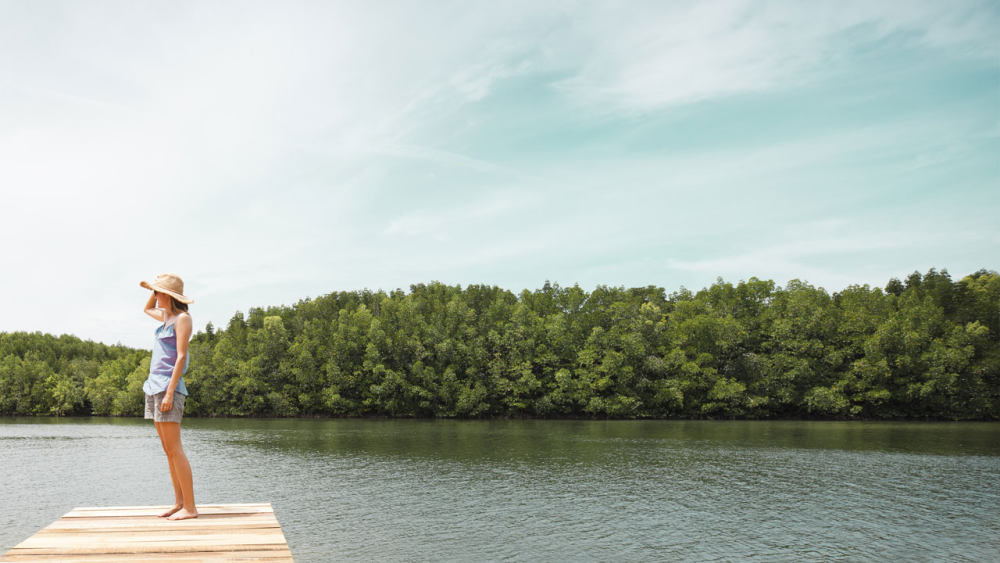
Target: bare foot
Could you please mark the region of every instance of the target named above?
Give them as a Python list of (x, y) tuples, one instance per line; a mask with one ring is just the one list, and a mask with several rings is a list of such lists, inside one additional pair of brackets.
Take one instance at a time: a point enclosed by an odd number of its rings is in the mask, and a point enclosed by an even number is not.
[(158, 517), (168, 517), (182, 509), (182, 505), (175, 505), (158, 515)]
[(194, 511), (189, 511), (183, 508), (167, 518), (170, 520), (180, 520), (192, 518), (197, 518), (198, 514), (196, 510)]

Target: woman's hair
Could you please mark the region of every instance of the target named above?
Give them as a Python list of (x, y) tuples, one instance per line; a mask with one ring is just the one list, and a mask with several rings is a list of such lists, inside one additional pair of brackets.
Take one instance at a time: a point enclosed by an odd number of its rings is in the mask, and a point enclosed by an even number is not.
[(188, 310), (188, 305), (181, 302), (175, 298), (171, 296), (172, 305), (175, 310), (179, 310), (187, 312)]

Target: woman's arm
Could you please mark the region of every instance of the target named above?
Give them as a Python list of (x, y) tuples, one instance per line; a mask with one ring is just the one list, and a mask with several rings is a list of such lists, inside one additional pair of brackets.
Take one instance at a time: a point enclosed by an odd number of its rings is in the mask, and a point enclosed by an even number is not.
[(157, 320), (163, 322), (165, 319), (163, 310), (156, 308), (156, 296), (155, 292), (152, 292), (144, 308), (144, 312), (148, 315)]
[(188, 345), (192, 330), (192, 321), (190, 315), (182, 312), (174, 323), (176, 339), (177, 356), (170, 381), (168, 384), (164, 397), (161, 403), (161, 410), (165, 412), (169, 411), (172, 407), (173, 396), (182, 374), (187, 361), (188, 353)]

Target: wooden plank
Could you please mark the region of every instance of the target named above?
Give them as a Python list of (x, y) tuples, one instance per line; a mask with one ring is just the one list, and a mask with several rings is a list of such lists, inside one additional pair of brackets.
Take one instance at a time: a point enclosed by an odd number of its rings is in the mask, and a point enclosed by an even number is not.
[(234, 522), (226, 519), (219, 519), (211, 521), (197, 522), (201, 518), (178, 521), (172, 521), (166, 525), (157, 520), (133, 520), (129, 522), (89, 522), (90, 526), (81, 526), (82, 523), (71, 521), (61, 521), (57, 524), (51, 525), (37, 532), (35, 536), (64, 535), (72, 535), (99, 529), (104, 530), (108, 533), (126, 533), (152, 527), (159, 533), (195, 533), (199, 532), (212, 533), (223, 532), (228, 528), (248, 529), (259, 528), (280, 530), (280, 525), (274, 520), (255, 519), (248, 521), (242, 519)]
[(282, 530), (269, 503), (239, 503), (235, 504), (198, 505), (199, 518), (174, 521), (156, 516), (167, 506), (76, 507), (58, 520), (22, 542), (1, 557), (0, 561), (168, 561), (291, 561), (292, 557)]
[(164, 554), (179, 556), (194, 552), (210, 552), (221, 556), (232, 552), (251, 551), (264, 553), (289, 554), (288, 545), (280, 544), (245, 546), (238, 545), (224, 546), (182, 545), (166, 545), (154, 550), (131, 550), (127, 548), (120, 549), (115, 546), (110, 546), (83, 548), (35, 548), (27, 549), (15, 548), (8, 552), (0, 561), (7, 561), (7, 555), (45, 555), (49, 560), (57, 561), (66, 556), (96, 555), (100, 554), (122, 556), (154, 556)]
[(256, 550), (248, 551), (201, 552), (196, 551), (176, 553), (112, 554), (36, 554), (11, 552), (2, 557), (0, 561), (45, 561), (56, 562), (77, 561), (234, 561), (294, 561), (288, 549), (283, 550), (265, 551)]
[(166, 533), (158, 531), (148, 532), (122, 531), (93, 534), (37, 534), (15, 546), (17, 548), (44, 548), (67, 547), (78, 549), (89, 547), (115, 546), (131, 550), (154, 551), (164, 542), (181, 545), (225, 546), (242, 545), (278, 544), (283, 543), (284, 537), (279, 528), (260, 528), (243, 531), (226, 529), (209, 531), (199, 530), (182, 530), (172, 533)]
[[(72, 510), (77, 510), (94, 511), (112, 511), (126, 509), (133, 509), (162, 510), (167, 508), (171, 505), (144, 505), (140, 506), (122, 506), (100, 507), (77, 507)], [(217, 508), (262, 507), (272, 511), (271, 503), (227, 503), (225, 504), (197, 504), (199, 509), (208, 507)]]
[(284, 537), (280, 529), (273, 528), (247, 530), (244, 534), (237, 530), (221, 530), (217, 531), (185, 530), (173, 532), (136, 532), (128, 531), (93, 534), (37, 534), (15, 546), (15, 549), (49, 549), (56, 553), (65, 550), (76, 553), (86, 553), (104, 550), (125, 553), (154, 552), (166, 549), (200, 547), (210, 551), (250, 547), (261, 545), (280, 545), (285, 543)]
[[(127, 520), (148, 519), (156, 521), (166, 519), (158, 515), (162, 512), (157, 512), (153, 514), (142, 515), (109, 513), (104, 515), (100, 515), (63, 517), (59, 520), (69, 522), (104, 521), (108, 521), (116, 519)], [(228, 513), (215, 511), (217, 512), (199, 512), (199, 517), (191, 520), (209, 520), (222, 518), (227, 519), (252, 518), (266, 518), (275, 519), (274, 512), (232, 512)]]
[[(85, 509), (77, 508), (64, 515), (63, 518), (117, 516), (157, 516), (170, 506), (107, 508), (99, 509)], [(208, 505), (204, 506), (198, 505), (199, 514), (228, 514), (251, 513), (273, 513), (273, 509), (268, 505)]]
[[(203, 562), (248, 561), (259, 561), (271, 563), (294, 562), (288, 550), (267, 552), (259, 551), (207, 552), (199, 552), (152, 554), (77, 554), (60, 556), (58, 560), (63, 563), (84, 563), (115, 562), (119, 561), (161, 563), (168, 561), (173, 561), (186, 563)], [(53, 556), (48, 554), (20, 554), (14, 555), (8, 554), (1, 560), (6, 561), (53, 561)]]
[[(54, 532), (59, 531), (69, 533), (76, 531), (88, 532), (92, 531), (126, 529), (139, 530), (149, 528), (162, 529), (161, 518), (152, 521), (147, 518), (113, 517), (104, 518), (83, 518), (61, 519), (49, 525), (40, 532)], [(221, 528), (234, 527), (245, 528), (268, 527), (280, 527), (277, 521), (272, 515), (258, 514), (239, 514), (235, 515), (203, 515), (198, 518), (175, 521), (171, 522), (171, 528), (177, 529), (200, 528)]]

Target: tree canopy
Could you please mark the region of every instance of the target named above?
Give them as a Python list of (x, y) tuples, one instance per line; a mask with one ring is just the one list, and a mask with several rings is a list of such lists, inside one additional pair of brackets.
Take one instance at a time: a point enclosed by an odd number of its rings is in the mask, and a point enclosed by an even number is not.
[[(1000, 419), (1000, 274), (982, 269), (955, 282), (945, 271), (930, 270), (874, 288), (858, 284), (832, 294), (796, 279), (783, 286), (754, 278), (734, 284), (721, 280), (699, 291), (599, 286), (591, 291), (546, 282), (542, 288), (517, 294), (491, 285), (451, 286), (435, 282), (389, 292), (335, 292), (289, 306), (258, 308), (236, 313), (223, 330), (209, 325), (191, 339), (186, 412), (201, 416), (588, 417), (711, 417), (770, 418), (774, 417)], [(82, 341), (74, 336), (0, 332), (0, 414), (140, 416), (150, 352)]]

